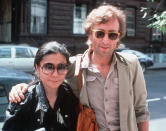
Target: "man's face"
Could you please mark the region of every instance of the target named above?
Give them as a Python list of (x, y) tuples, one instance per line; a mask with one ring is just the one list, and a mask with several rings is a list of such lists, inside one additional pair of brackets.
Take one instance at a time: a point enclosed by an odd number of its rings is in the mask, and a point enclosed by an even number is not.
[(96, 24), (92, 27), (91, 34), (90, 32), (89, 37), (92, 43), (92, 48), (94, 52), (95, 53), (101, 56), (107, 56), (105, 55), (111, 56), (113, 52), (117, 47), (117, 46), (119, 39), (119, 23), (117, 19), (115, 18), (110, 19), (107, 23), (103, 24)]

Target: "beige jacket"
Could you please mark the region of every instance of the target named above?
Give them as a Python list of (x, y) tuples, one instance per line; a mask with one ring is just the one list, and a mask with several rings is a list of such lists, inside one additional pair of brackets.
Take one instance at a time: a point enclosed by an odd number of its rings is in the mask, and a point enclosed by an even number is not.
[[(137, 123), (142, 122), (143, 122), (149, 119), (149, 114), (146, 101), (147, 94), (146, 89), (143, 73), (138, 60), (136, 56), (131, 54), (117, 53), (115, 53), (117, 58), (117, 65), (119, 81), (119, 88), (120, 118), (120, 125), (121, 131), (138, 131), (137, 127)], [(77, 76), (80, 68), (79, 68), (82, 63), (81, 60), (75, 57), (71, 57), (71, 68), (67, 76), (67, 81), (71, 86), (76, 94), (79, 94), (77, 93), (78, 85)], [(80, 95), (80, 100), (82, 104), (89, 106), (89, 102), (88, 97), (86, 83), (86, 68), (82, 68), (82, 89)], [(83, 61), (85, 56), (86, 58), (88, 54), (88, 50), (81, 56)]]

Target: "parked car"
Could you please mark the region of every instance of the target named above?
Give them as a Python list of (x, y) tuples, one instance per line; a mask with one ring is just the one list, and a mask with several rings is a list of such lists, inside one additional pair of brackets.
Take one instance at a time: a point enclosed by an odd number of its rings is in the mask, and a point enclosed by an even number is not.
[(39, 48), (28, 46), (12, 45), (0, 45), (0, 65), (1, 67), (5, 67), (17, 69), (21, 70), (25, 72), (33, 72), (34, 68), (33, 63), (34, 65), (34, 58), (36, 53), (38, 49)]
[(152, 58), (151, 58), (145, 54), (139, 51), (128, 49), (117, 49), (118, 52), (129, 53), (129, 54), (133, 54), (137, 56), (139, 61), (142, 68), (142, 71), (145, 72), (147, 67), (149, 67), (153, 65), (154, 64)]
[(9, 91), (10, 91), (12, 86), (17, 84), (20, 83), (30, 83), (28, 82), (32, 81), (33, 77), (32, 75), (21, 71), (20, 70), (12, 69), (4, 67), (0, 67), (0, 122), (2, 122), (4, 120), (5, 112), (6, 109), (9, 101), (8, 102), (8, 97)]

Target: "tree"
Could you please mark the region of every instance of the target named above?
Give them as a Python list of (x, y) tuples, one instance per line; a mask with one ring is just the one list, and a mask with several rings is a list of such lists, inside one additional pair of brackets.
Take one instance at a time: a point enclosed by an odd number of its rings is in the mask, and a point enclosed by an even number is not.
[[(148, 18), (148, 19), (150, 23), (150, 24), (147, 25), (148, 28), (155, 28), (160, 31), (164, 34), (166, 34), (166, 13), (165, 9), (164, 11), (161, 11), (159, 10), (163, 8), (164, 9), (166, 8), (166, 0), (161, 0), (159, 4), (157, 6), (152, 16), (153, 17)], [(149, 9), (144, 7), (142, 7), (141, 12), (144, 12), (143, 18), (147, 17)], [(153, 2), (156, 0), (151, 0), (151, 2)], [(148, 1), (150, 0), (146, 0)]]

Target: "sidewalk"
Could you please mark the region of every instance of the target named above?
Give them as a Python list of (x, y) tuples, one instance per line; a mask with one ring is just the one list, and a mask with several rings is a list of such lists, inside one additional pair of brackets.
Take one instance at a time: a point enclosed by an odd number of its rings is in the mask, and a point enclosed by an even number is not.
[(147, 55), (153, 59), (154, 65), (150, 67), (146, 68), (149, 69), (166, 69), (166, 53), (151, 53), (149, 54), (145, 54)]
[(0, 131), (2, 129), (3, 123), (4, 122), (0, 122)]
[(151, 70), (154, 69), (166, 69), (166, 62), (164, 63), (154, 63), (154, 65), (150, 67), (146, 68)]

